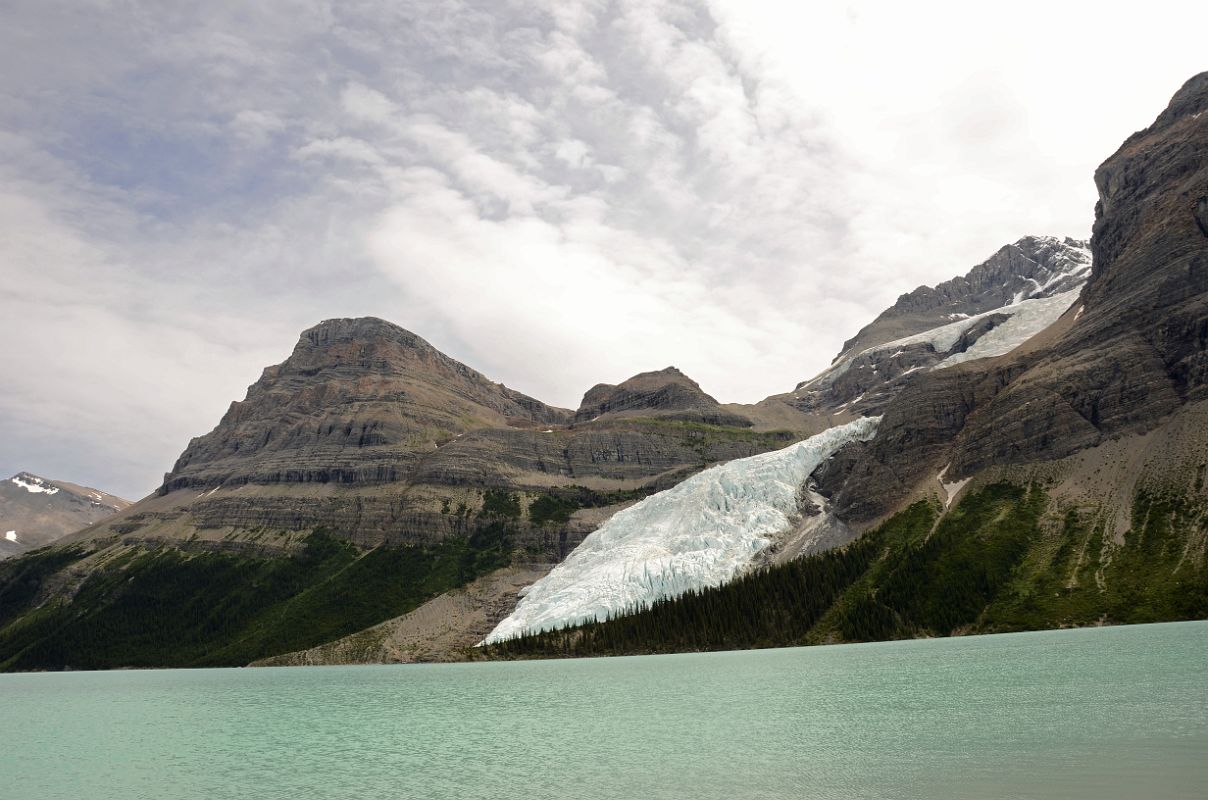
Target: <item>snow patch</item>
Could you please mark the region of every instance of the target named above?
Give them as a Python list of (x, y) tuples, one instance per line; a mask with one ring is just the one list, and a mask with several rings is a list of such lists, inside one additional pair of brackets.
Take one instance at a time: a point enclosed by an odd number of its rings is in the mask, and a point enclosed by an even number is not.
[(1002, 355), (1011, 351), (1052, 324), (1067, 311), (1078, 298), (1081, 291), (1081, 287), (1051, 297), (1025, 300), (992, 313), (1010, 314), (1010, 318), (978, 338), (965, 352), (952, 355), (932, 368), (940, 369), (971, 360)]
[(668, 597), (730, 581), (750, 566), (758, 553), (793, 527), (806, 479), (814, 469), (846, 443), (872, 439), (881, 417), (868, 417), (826, 431), (783, 449), (732, 461), (710, 468), (615, 514), (589, 536), (560, 564), (524, 593), (515, 611), (488, 635), (482, 643), (499, 642), (527, 632), (536, 632), (608, 617)]
[(5, 540), (12, 542), (17, 542), (17, 532), (14, 530), (10, 530), (5, 533)]
[(949, 483), (945, 483), (943, 479), (951, 464), (945, 466), (941, 472), (935, 477), (945, 492), (944, 508), (948, 509), (955, 498), (963, 488), (971, 479), (971, 477)]
[(49, 486), (46, 482), (39, 478), (32, 476), (28, 476), (30, 480), (26, 480), (20, 475), (12, 477), (11, 482), (23, 488), (32, 493), (44, 493), (51, 495), (58, 493), (59, 489), (53, 486)]

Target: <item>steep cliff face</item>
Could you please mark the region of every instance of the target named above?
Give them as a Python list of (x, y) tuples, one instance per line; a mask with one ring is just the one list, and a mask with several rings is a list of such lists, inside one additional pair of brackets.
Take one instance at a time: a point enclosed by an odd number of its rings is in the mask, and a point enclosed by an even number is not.
[(1189, 80), (1151, 127), (1134, 135), (1096, 171), (1095, 180), (1100, 193), (1092, 244), (1096, 264), (1083, 296), (1083, 311), (1060, 339), (1031, 359), (1028, 368), (972, 416), (958, 443), (953, 466), (958, 475), (996, 463), (1015, 463), (1039, 457), (1061, 457), (1112, 436), (1148, 430), (1185, 403), (1203, 398), (1208, 370), (1208, 241), (1195, 218), (1199, 200), (1208, 193), (1208, 83), (1207, 72)]
[(0, 559), (49, 544), (73, 532), (116, 514), (131, 504), (126, 500), (94, 489), (66, 482), (47, 479), (23, 471), (0, 484)]
[(1062, 458), (1113, 438), (1146, 432), (1187, 403), (1204, 398), (1208, 336), (1208, 241), (1197, 219), (1200, 198), (1208, 194), (1208, 82), (1208, 72), (1189, 80), (1151, 127), (1134, 135), (1095, 172), (1100, 193), (1092, 242), (1094, 268), (1080, 299), (1051, 330), (1025, 346), (993, 360), (969, 362), (920, 374), (885, 410), (877, 439), (843, 456), (843, 479), (833, 479), (839, 513), (853, 519), (873, 519), (895, 507), (922, 484), (942, 471), (952, 481), (992, 467)]

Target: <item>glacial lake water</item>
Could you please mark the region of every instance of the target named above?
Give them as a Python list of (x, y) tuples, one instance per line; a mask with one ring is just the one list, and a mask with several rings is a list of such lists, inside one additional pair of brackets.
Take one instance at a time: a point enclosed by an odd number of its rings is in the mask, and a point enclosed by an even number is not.
[(1208, 796), (1208, 622), (1155, 625), (812, 648), (570, 661), (403, 666), (145, 671), (0, 675), (0, 797), (15, 800), (289, 798), (546, 798), (639, 800), (732, 798), (1201, 798)]

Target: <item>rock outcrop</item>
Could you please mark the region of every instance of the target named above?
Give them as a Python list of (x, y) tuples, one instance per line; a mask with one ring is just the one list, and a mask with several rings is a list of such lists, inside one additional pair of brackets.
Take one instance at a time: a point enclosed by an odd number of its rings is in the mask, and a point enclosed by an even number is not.
[(709, 424), (748, 427), (753, 423), (747, 418), (724, 410), (714, 398), (704, 392), (697, 383), (673, 366), (662, 370), (638, 374), (618, 385), (598, 384), (588, 391), (573, 419), (577, 423), (595, 421), (609, 416), (638, 415), (703, 422)]

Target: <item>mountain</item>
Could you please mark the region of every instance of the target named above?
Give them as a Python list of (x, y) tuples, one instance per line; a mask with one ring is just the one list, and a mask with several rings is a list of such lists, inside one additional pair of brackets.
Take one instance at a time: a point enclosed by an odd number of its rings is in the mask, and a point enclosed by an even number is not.
[(963, 479), (992, 468), (1051, 461), (1099, 447), (1121, 452), (1140, 446), (1135, 438), (1196, 410), (1205, 395), (1208, 300), (1208, 242), (1197, 221), (1198, 197), (1206, 193), (1204, 118), (1199, 115), (1208, 103), (1208, 75), (1189, 80), (1151, 127), (1130, 137), (1095, 173), (1099, 195), (1092, 241), (1094, 266), (1077, 308), (1036, 342), (995, 360), (930, 371), (912, 383), (885, 410), (879, 436), (860, 453), (850, 453), (838, 504), (841, 515), (870, 521), (900, 506), (921, 486), (943, 471), (948, 479)]
[[(241, 402), (234, 402), (215, 430), (189, 443), (154, 497), (82, 537), (91, 540), (107, 535), (141, 540), (266, 541), (324, 527), (362, 547), (425, 543), (468, 534), (488, 492), (518, 492), (522, 507), (553, 492), (561, 505), (608, 506), (668, 485), (708, 464), (761, 452), (800, 437), (795, 431), (756, 432), (748, 419), (721, 410), (692, 380), (674, 370), (640, 375), (616, 387), (598, 386), (588, 392), (578, 412), (555, 408), (496, 383), (443, 354), (414, 334), (379, 319), (329, 320), (305, 332), (287, 361), (266, 369)], [(566, 519), (556, 529), (517, 522), (518, 544), (540, 557), (559, 558), (587, 532), (577, 519)], [(809, 426), (809, 417), (798, 413), (798, 428)], [(707, 425), (702, 431), (685, 427), (692, 421)]]
[(753, 423), (747, 417), (725, 411), (715, 399), (703, 392), (698, 384), (673, 366), (659, 371), (641, 373), (617, 385), (599, 384), (589, 389), (574, 416), (575, 423), (595, 421), (606, 417), (613, 418), (637, 415), (653, 415), (663, 419), (695, 421), (711, 424), (750, 427)]
[(129, 502), (118, 497), (90, 488), (66, 482), (47, 479), (21, 471), (0, 485), (0, 559), (50, 544), (66, 535), (113, 515), (129, 506)]
[(932, 287), (923, 286), (901, 296), (896, 303), (848, 340), (830, 367), (780, 399), (808, 413), (875, 413), (892, 400), (918, 372), (946, 368), (966, 361), (1005, 354), (1057, 321), (1075, 302), (1091, 271), (1091, 252), (1087, 241), (1030, 235), (1002, 248), (968, 273)]
[[(487, 379), (401, 328), (377, 319), (330, 320), (304, 333), (288, 360), (267, 370), (211, 432), (190, 443), (155, 495), (44, 550), (0, 563), (0, 669), (306, 663), (635, 652), (829, 642), (1207, 617), (1208, 609), (1208, 163), (1207, 72), (1188, 81), (1153, 125), (1130, 138), (1095, 172), (1100, 194), (1090, 248), (1075, 240), (1025, 236), (960, 278), (909, 292), (851, 339), (829, 370), (793, 391), (750, 406), (722, 405), (674, 367), (591, 388), (576, 411), (554, 408)], [(581, 627), (509, 640), (511, 632), (580, 622)], [(498, 629), (485, 653), (468, 647)]]
[[(770, 398), (827, 419), (836, 426), (781, 451), (739, 459), (694, 476), (613, 516), (519, 600), (516, 610), (496, 627), (486, 641), (494, 644), (525, 632), (548, 631), (588, 621), (598, 621), (678, 595), (718, 587), (759, 566), (773, 565), (845, 545), (855, 537), (862, 521), (838, 514), (832, 499), (848, 475), (841, 467), (861, 443), (870, 443), (880, 417), (871, 414), (890, 406), (904, 389), (930, 373), (1010, 353), (1053, 326), (1076, 302), (1091, 270), (1091, 252), (1086, 241), (1030, 236), (1003, 247), (964, 276), (905, 294), (848, 342), (829, 368), (789, 394)], [(625, 397), (637, 393), (603, 385), (588, 393)], [(649, 384), (654, 376), (638, 376)]]
[[(53, 553), (0, 570), (0, 667), (237, 664), (307, 649), (398, 618), (422, 618), (429, 603), (460, 609), (448, 641), (471, 646), (512, 609), (516, 574), (544, 574), (614, 512), (712, 465), (784, 447), (828, 425), (785, 405), (752, 407), (749, 416), (722, 408), (691, 379), (674, 369), (639, 375), (616, 386), (589, 389), (578, 412), (555, 408), (488, 379), (395, 324), (368, 318), (328, 320), (304, 332), (286, 361), (268, 368), (209, 433), (190, 441), (156, 493), (115, 516), (65, 538)], [(28, 626), (2, 627), (47, 602), (57, 609)], [(474, 586), (474, 604), (451, 601), (467, 586)]]
[[(1208, 617), (1208, 264), (1208, 72), (1185, 83), (1153, 125), (1131, 137), (1094, 174), (1100, 195), (1091, 244), (1094, 265), (1077, 302), (1048, 325), (1012, 349), (919, 370), (883, 403), (875, 437), (848, 443), (814, 471), (808, 484), (837, 518), (863, 534), (846, 546), (742, 576), (737, 580), (565, 631), (548, 631), (492, 646), (495, 657), (589, 655), (821, 643)], [(835, 366), (851, 363), (900, 329), (878, 332), (876, 322), (852, 341)], [(948, 292), (918, 291), (925, 305)]]

